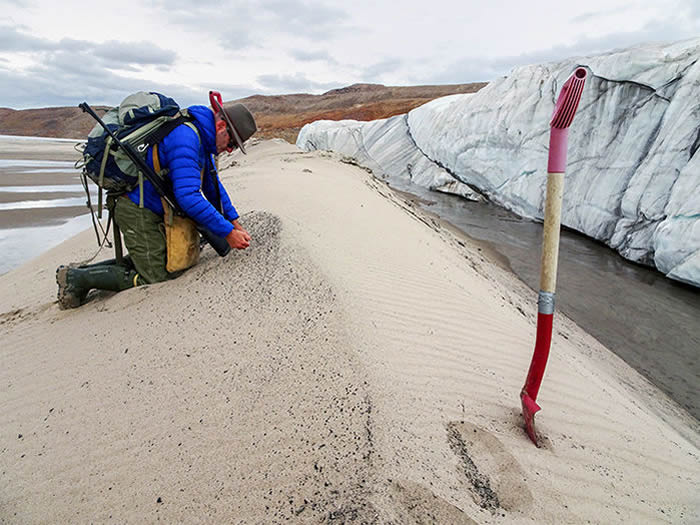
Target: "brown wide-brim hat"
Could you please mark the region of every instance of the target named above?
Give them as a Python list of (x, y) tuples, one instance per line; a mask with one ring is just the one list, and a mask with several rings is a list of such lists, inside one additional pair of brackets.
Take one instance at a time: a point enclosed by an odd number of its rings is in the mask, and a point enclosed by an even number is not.
[(226, 122), (229, 130), (239, 149), (245, 154), (244, 142), (250, 138), (257, 130), (257, 127), (253, 116), (246, 106), (240, 103), (233, 104), (226, 106), (225, 104), (222, 109), (217, 103), (215, 109), (220, 113)]

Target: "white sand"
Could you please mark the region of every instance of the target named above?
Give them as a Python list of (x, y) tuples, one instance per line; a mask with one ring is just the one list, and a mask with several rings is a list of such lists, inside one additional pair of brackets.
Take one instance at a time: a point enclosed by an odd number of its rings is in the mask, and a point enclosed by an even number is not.
[(697, 523), (700, 519), (700, 431), (669, 400), (569, 320), (557, 315), (551, 359), (538, 401), (543, 408), (536, 421), (546, 446), (537, 450), (523, 431), (518, 398), (534, 346), (536, 295), (482, 254), (479, 248), (405, 202), (365, 172), (324, 153), (302, 153), (286, 143), (271, 141), (254, 145), (223, 178), (254, 239), (251, 249), (220, 259), (208, 248), (201, 263), (177, 280), (116, 294), (101, 294), (76, 311), (59, 311), (55, 302), (54, 269), (59, 263), (79, 260), (94, 252), (93, 232), (85, 232), (0, 279), (0, 523), (151, 522), (320, 523)]

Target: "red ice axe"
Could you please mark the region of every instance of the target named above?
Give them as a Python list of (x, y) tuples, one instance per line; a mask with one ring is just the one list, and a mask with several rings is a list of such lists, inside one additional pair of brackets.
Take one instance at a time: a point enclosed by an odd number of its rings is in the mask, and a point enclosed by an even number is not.
[(538, 296), (538, 312), (535, 348), (525, 384), (520, 394), (527, 433), (536, 446), (537, 438), (534, 426), (534, 415), (541, 409), (536, 400), (544, 373), (550, 349), (555, 305), (555, 292), (558, 258), (564, 176), (567, 152), (568, 131), (578, 107), (587, 74), (586, 68), (579, 67), (565, 82), (557, 100), (551, 121), (546, 199), (545, 210), (540, 282), (540, 290)]

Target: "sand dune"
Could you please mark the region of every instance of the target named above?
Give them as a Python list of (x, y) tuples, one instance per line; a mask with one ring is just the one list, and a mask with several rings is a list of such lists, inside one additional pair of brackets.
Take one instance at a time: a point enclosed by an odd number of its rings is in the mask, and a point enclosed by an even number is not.
[(535, 294), (486, 257), (481, 249), (401, 198), (361, 169), (341, 163), (331, 153), (303, 153), (284, 142), (257, 143), (222, 176), (254, 240), (251, 249), (221, 259), (207, 249), (200, 264), (173, 282), (129, 290), (117, 295), (99, 294), (77, 311), (57, 310), (53, 277), (56, 264), (84, 259), (94, 253), (94, 234), (86, 232), (0, 278), (0, 481), (0, 521), (21, 523), (104, 522), (365, 523), (691, 523), (700, 521), (700, 435), (697, 425), (626, 365), (565, 317), (557, 317), (552, 356), (539, 399), (543, 408), (536, 421), (545, 446), (535, 449), (522, 430), (518, 396), (534, 345)]

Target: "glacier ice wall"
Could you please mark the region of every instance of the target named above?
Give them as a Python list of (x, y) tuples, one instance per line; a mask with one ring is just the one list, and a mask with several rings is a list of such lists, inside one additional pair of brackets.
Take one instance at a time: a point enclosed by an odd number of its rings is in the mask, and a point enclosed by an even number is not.
[(404, 176), (423, 186), (477, 200), (481, 195), (523, 216), (542, 221), (544, 209), (549, 123), (557, 94), (566, 78), (581, 64), (590, 71), (579, 108), (569, 133), (569, 147), (562, 224), (608, 244), (629, 260), (656, 267), (670, 277), (700, 287), (700, 91), (700, 38), (668, 45), (645, 45), (592, 57), (568, 59), (562, 62), (516, 68), (509, 76), (494, 81), (475, 94), (439, 98), (404, 115), (370, 122), (344, 121), (317, 121), (302, 127), (296, 144), (302, 149), (333, 150), (352, 157), (381, 176)]

